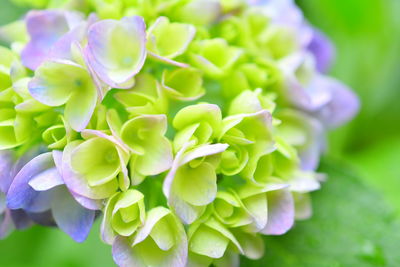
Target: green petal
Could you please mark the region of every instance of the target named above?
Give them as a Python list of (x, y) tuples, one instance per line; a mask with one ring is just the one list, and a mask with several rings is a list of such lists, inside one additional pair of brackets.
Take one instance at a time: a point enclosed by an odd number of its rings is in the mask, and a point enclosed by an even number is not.
[(71, 165), (74, 170), (86, 178), (90, 186), (96, 186), (104, 184), (110, 181), (116, 177), (120, 170), (120, 162), (117, 150), (114, 144), (103, 138), (96, 137), (88, 140), (76, 147), (72, 153), (71, 161)]
[(41, 103), (51, 106), (59, 106), (65, 104), (71, 96), (72, 92), (85, 90), (85, 88), (93, 86), (89, 73), (79, 65), (71, 62), (66, 63), (62, 62), (46, 61), (35, 71), (35, 75), (29, 84), (29, 90), (32, 96)]
[[(175, 57), (184, 53), (190, 43), (194, 37), (196, 29), (192, 25), (179, 23), (170, 23), (168, 18), (164, 17), (159, 17), (153, 25), (149, 28), (148, 32), (148, 36), (147, 49), (152, 52), (159, 56), (171, 59)], [(171, 37), (175, 40), (171, 43)]]
[(210, 163), (204, 162), (195, 168), (190, 167), (189, 165), (185, 165), (178, 169), (175, 179), (173, 187), (176, 193), (183, 199), (189, 203), (196, 206), (201, 206), (206, 205), (212, 202), (215, 197), (217, 192), (216, 175), (214, 167)]
[(212, 228), (205, 225), (201, 225), (193, 235), (190, 239), (189, 247), (191, 251), (197, 254), (207, 256), (211, 258), (218, 258), (222, 257), (226, 250), (229, 243), (229, 239)]
[(205, 94), (205, 90), (202, 86), (202, 82), (203, 83), (201, 74), (196, 69), (188, 68), (177, 69), (173, 71), (164, 70), (162, 78), (162, 83), (163, 87), (170, 96), (175, 99), (182, 100), (194, 100), (199, 98)]

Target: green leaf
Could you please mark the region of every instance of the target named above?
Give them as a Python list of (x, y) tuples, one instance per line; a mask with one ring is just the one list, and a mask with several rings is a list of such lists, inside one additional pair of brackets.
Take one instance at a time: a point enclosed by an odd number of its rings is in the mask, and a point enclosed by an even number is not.
[(315, 267), (326, 266), (396, 266), (400, 261), (398, 250), (400, 237), (399, 231), (400, 221), (395, 217), (393, 212), (374, 188), (369, 187), (348, 172), (337, 169), (336, 165), (325, 165), (321, 170), (328, 173), (329, 178), (320, 191), (313, 193), (314, 215), (310, 220), (297, 222), (294, 228), (287, 234), (283, 236), (269, 237), (264, 238), (266, 247), (264, 257), (256, 262), (243, 258), (241, 260), (241, 266), (267, 266), (271, 267), (278, 266)]

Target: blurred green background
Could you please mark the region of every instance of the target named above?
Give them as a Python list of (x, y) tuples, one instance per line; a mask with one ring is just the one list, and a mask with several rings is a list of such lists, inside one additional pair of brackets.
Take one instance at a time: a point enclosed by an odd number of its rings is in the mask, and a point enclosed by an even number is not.
[[(363, 106), (356, 119), (346, 126), (333, 132), (330, 136), (330, 147), (321, 165), (321, 171), (328, 173), (329, 179), (320, 191), (313, 193), (314, 216), (310, 220), (299, 222), (287, 235), (279, 237), (269, 237), (265, 239), (266, 253), (262, 259), (256, 262), (242, 259), (242, 266), (300, 266), (400, 266), (400, 182), (400, 68), (400, 0), (298, 0), (298, 4), (302, 7), (309, 21), (330, 36), (337, 48), (337, 58), (331, 73), (352, 87), (359, 95)], [(98, 222), (85, 244), (77, 244), (60, 231), (37, 226), (22, 232), (15, 232), (6, 240), (0, 242), (0, 266), (9, 267), (25, 266), (40, 267), (93, 267), (113, 266), (110, 248), (99, 241)], [(15, 7), (7, 0), (0, 0), (0, 26), (23, 15), (25, 11)]]

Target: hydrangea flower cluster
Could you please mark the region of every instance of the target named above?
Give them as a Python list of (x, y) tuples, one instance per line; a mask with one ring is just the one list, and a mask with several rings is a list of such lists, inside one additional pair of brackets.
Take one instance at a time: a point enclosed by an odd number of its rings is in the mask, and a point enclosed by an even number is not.
[(357, 98), (347, 87), (325, 74), (333, 57), (333, 48), (324, 35), (309, 25), (291, 0), (261, 1), (227, 0), (124, 0), (50, 1), (27, 1), (43, 9), (30, 11), (23, 19), (0, 28), (0, 38), (10, 44), (9, 48), (0, 47), (0, 237), (5, 237), (13, 228), (22, 229), (34, 223), (58, 227), (78, 242), (84, 241), (97, 217), (101, 216), (101, 239), (111, 245), (114, 260), (120, 266), (232, 266), (239, 265), (239, 253), (255, 260), (263, 255), (262, 235), (281, 235), (288, 231), (297, 219), (305, 219), (311, 215), (310, 192), (319, 189), (323, 175), (316, 172), (327, 130), (342, 124), (351, 118), (359, 108)]

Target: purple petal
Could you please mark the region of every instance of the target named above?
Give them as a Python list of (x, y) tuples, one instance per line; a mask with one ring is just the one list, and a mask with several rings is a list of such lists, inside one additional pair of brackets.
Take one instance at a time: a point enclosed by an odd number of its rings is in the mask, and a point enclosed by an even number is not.
[(48, 169), (54, 167), (54, 163), (51, 152), (40, 155), (33, 159), (24, 166), (19, 172), (14, 179), (9, 189), (7, 196), (7, 204), (10, 209), (17, 209), (24, 208), (30, 205), (30, 204), (39, 193), (37, 192), (28, 184), (31, 179)]
[(34, 223), (45, 226), (49, 226), (53, 227), (56, 226), (52, 215), (51, 210), (46, 210), (48, 211), (38, 213), (34, 213), (28, 212), (27, 213), (29, 217)]
[(33, 198), (29, 203), (29, 204), (24, 207), (25, 212), (39, 213), (47, 211), (51, 208), (51, 202), (53, 195), (51, 191), (45, 191), (43, 192), (39, 192), (36, 197)]
[(77, 242), (83, 242), (87, 237), (93, 224), (95, 215), (95, 211), (91, 210), (87, 210), (77, 203), (66, 188), (62, 187), (57, 187), (59, 188), (53, 189), (57, 191), (56, 192), (53, 199), (51, 204), (52, 208), (52, 213), (55, 221), (59, 228), (69, 235)]
[(69, 32), (64, 35), (55, 43), (50, 52), (49, 57), (55, 59), (63, 59), (72, 60), (73, 58), (71, 54), (71, 48), (73, 44), (77, 44), (80, 48), (80, 44), (84, 43), (86, 36), (87, 31), (89, 26), (99, 20), (95, 14), (91, 14), (87, 20), (88, 21), (77, 21), (76, 24), (78, 24), (69, 31)]
[(64, 183), (60, 175), (59, 170), (55, 167), (54, 167), (44, 171), (37, 175), (28, 182), (29, 185), (36, 191), (45, 191), (59, 185), (64, 184)]
[(80, 195), (75, 193), (75, 192), (70, 191), (70, 192), (76, 201), (82, 206), (87, 209), (92, 210), (101, 210), (103, 206), (102, 201), (98, 200), (91, 199)]
[(59, 11), (36, 11), (36, 10), (28, 13), (26, 17), (27, 30), (31, 38), (31, 40), (23, 50), (21, 56), (22, 61), (25, 66), (33, 70), (37, 68), (47, 57), (51, 48), (63, 34), (65, 34), (69, 29), (68, 21), (64, 13)]
[(31, 226), (32, 224), (32, 222), (28, 215), (25, 211), (21, 209), (16, 209), (18, 210), (10, 210), (11, 217), (16, 229), (20, 230), (25, 229)]
[(334, 58), (335, 52), (335, 50), (330, 40), (321, 32), (319, 30), (313, 29), (313, 37), (309, 45), (308, 44), (308, 49), (314, 56), (316, 60), (316, 64), (317, 70), (323, 73), (325, 73), (330, 67)]
[(340, 82), (332, 78), (324, 77), (325, 85), (330, 91), (332, 98), (330, 102), (319, 111), (317, 112), (317, 116), (321, 119), (324, 124), (331, 128), (340, 126), (348, 121), (354, 117), (358, 112), (360, 107), (360, 103), (357, 95), (353, 92), (346, 86)]
[(12, 181), (13, 177), (13, 167), (12, 152), (10, 151), (0, 151), (0, 192), (6, 193)]
[(115, 262), (118, 266), (123, 267), (135, 267), (139, 266), (135, 260), (131, 255), (132, 255), (132, 248), (131, 246), (128, 238), (117, 236), (113, 244), (112, 249), (112, 255)]
[(272, 191), (267, 193), (268, 203), (268, 219), (266, 227), (260, 232), (269, 235), (280, 235), (285, 233), (293, 226), (294, 222), (294, 201), (291, 193), (287, 190), (278, 190), (276, 191)]

